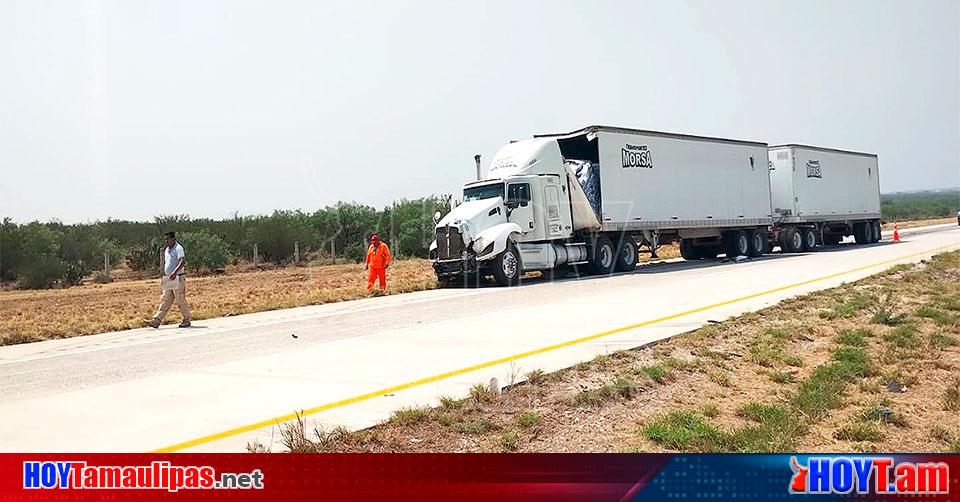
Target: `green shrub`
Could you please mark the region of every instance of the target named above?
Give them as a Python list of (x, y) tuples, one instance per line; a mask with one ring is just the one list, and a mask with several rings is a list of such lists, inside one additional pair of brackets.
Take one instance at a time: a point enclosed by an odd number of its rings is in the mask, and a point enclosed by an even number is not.
[(229, 250), (227, 244), (219, 237), (203, 231), (199, 232), (189, 232), (178, 235), (178, 240), (184, 248), (187, 269), (192, 272), (207, 273), (225, 267), (229, 259)]
[(20, 228), (7, 217), (0, 222), (0, 281), (12, 281), (17, 278), (16, 271), (21, 260), (22, 254), (22, 244)]
[(64, 267), (58, 255), (59, 251), (59, 236), (56, 231), (39, 224), (30, 224), (20, 228), (22, 256), (25, 258), (18, 265), (16, 272), (18, 280), (18, 287), (22, 289), (37, 289), (53, 287), (63, 277)]
[(160, 251), (162, 246), (158, 240), (154, 239), (149, 241), (135, 244), (128, 248), (125, 256), (127, 265), (131, 270), (143, 272), (144, 271), (159, 271), (161, 266), (160, 263)]
[(55, 222), (47, 226), (58, 231), (59, 235), (59, 257), (71, 270), (64, 276), (64, 282), (68, 284), (75, 284), (79, 283), (77, 276), (81, 278), (89, 274), (94, 270), (103, 269), (105, 254), (109, 261), (112, 269), (124, 257), (120, 247), (117, 243), (97, 234), (97, 229), (88, 225), (62, 225)]
[(674, 411), (656, 419), (641, 430), (642, 434), (665, 448), (673, 450), (688, 450), (704, 452), (718, 451), (723, 447), (725, 439), (721, 431), (709, 422), (689, 411)]
[(249, 236), (250, 242), (257, 244), (259, 256), (265, 261), (284, 263), (290, 261), (294, 255), (296, 243), (299, 243), (301, 257), (312, 248), (315, 240), (314, 233), (310, 225), (309, 216), (299, 211), (275, 211), (272, 215), (259, 218), (253, 221)]
[(89, 271), (84, 262), (69, 262), (67, 263), (62, 263), (62, 269), (61, 284), (65, 286), (73, 286), (80, 285), (84, 276), (86, 276)]
[(538, 414), (532, 411), (524, 411), (517, 415), (516, 420), (519, 426), (526, 428), (532, 427), (538, 424), (540, 420), (540, 418)]

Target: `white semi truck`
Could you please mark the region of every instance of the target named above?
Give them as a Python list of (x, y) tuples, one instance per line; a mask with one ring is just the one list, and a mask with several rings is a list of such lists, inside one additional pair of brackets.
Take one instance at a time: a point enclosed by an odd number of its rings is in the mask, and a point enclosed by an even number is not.
[(679, 241), (682, 255), (687, 259), (715, 258), (718, 254), (758, 256), (768, 249), (769, 229), (773, 222), (766, 143), (600, 126), (593, 126), (569, 133), (543, 135), (505, 145), (493, 156), (486, 178), (464, 185), (462, 203), (438, 220), (430, 254), (437, 277), (444, 283), (474, 276), (492, 276), (501, 285), (516, 284), (524, 272), (538, 270), (550, 275), (577, 267), (596, 275), (634, 269), (638, 259), (638, 242), (654, 249), (661, 243)]
[(875, 154), (871, 154), (795, 144), (773, 146), (769, 148), (771, 195), (774, 218), (770, 236), (771, 246), (779, 246), (783, 252), (798, 252), (813, 251), (817, 246), (838, 244), (845, 236), (853, 235), (857, 244), (868, 244), (880, 241), (880, 201), (878, 159)]

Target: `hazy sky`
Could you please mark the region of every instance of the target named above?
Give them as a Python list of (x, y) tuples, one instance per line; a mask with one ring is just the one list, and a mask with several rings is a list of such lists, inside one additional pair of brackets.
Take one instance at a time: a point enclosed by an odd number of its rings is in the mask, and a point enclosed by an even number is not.
[(0, 0), (0, 213), (21, 221), (56, 218), (68, 222), (108, 218), (147, 219), (162, 214), (220, 217), (298, 208), (310, 211), (343, 199), (383, 206), (395, 198), (454, 192), (473, 175), (473, 154), (482, 153), (485, 166), (499, 146), (511, 139), (602, 124), (764, 141), (771, 143), (798, 142), (879, 153), (883, 192), (960, 185), (960, 1), (621, 1), (390, 1), (77, 1)]

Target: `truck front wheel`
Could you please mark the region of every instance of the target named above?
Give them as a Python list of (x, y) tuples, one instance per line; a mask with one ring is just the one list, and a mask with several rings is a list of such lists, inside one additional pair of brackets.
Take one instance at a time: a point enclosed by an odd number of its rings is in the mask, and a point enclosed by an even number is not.
[(597, 239), (595, 248), (589, 264), (591, 273), (598, 275), (606, 275), (611, 273), (614, 267), (616, 255), (615, 248), (612, 242), (609, 238), (602, 236)]
[(615, 271), (622, 272), (633, 271), (636, 267), (638, 259), (638, 253), (636, 244), (631, 236), (624, 236), (619, 245), (615, 267)]
[(492, 269), (494, 278), (497, 284), (501, 286), (511, 286), (517, 284), (522, 273), (522, 266), (520, 256), (515, 246), (512, 242), (508, 242), (506, 249), (493, 260)]

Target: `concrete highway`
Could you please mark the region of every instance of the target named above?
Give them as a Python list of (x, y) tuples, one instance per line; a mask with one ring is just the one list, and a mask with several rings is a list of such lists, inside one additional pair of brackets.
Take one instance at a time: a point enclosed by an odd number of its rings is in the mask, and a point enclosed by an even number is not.
[(801, 294), (855, 280), (904, 262), (916, 262), (948, 249), (960, 249), (960, 226), (943, 225), (901, 231), (902, 243), (890, 243), (888, 233), (878, 245), (858, 246), (846, 243), (809, 254), (773, 255), (741, 263), (671, 261), (638, 267), (635, 272), (606, 277), (582, 277), (550, 283), (534, 280), (515, 288), (448, 289), (428, 291), (194, 322), (194, 328), (138, 329), (0, 348), (0, 451), (240, 451), (255, 438), (279, 451), (277, 424), (303, 409), (310, 425), (356, 429), (374, 425), (405, 405), (435, 405), (441, 396), (463, 397), (471, 385), (496, 379), (504, 386), (536, 368), (549, 372), (612, 351), (644, 345)]

